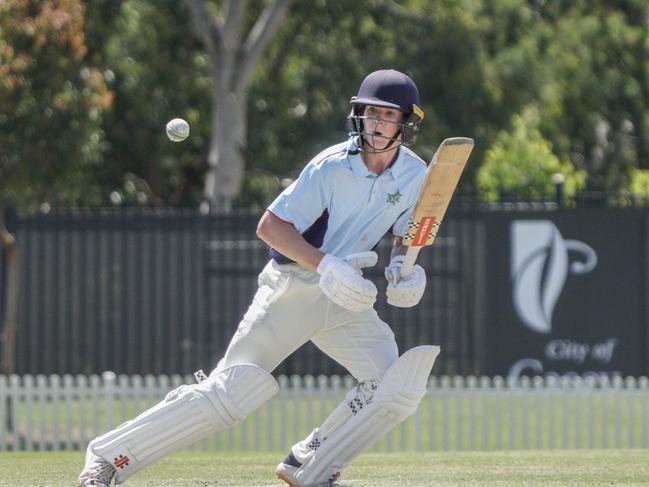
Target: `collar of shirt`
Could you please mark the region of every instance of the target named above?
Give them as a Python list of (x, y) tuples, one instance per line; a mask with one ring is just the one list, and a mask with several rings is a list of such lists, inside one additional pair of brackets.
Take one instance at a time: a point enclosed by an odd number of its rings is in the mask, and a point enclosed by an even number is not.
[[(348, 142), (347, 147), (347, 156), (353, 173), (356, 178), (364, 178), (369, 176), (374, 177), (379, 177), (370, 171), (362, 160), (361, 153), (359, 149), (357, 137), (351, 137)], [(398, 156), (391, 166), (384, 171), (381, 175), (389, 176), (396, 180), (399, 178), (403, 171), (405, 165), (404, 156), (404, 151), (399, 148)]]

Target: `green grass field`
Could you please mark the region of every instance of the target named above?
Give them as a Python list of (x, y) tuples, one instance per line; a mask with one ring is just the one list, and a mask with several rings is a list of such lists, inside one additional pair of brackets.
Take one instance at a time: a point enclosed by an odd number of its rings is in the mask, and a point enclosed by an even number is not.
[[(485, 487), (542, 486), (649, 486), (649, 450), (601, 450), (533, 451), (527, 450), (511, 452), (404, 453), (370, 453), (362, 456), (345, 473), (341, 482), (352, 487), (475, 486)], [(182, 486), (190, 487), (226, 486), (259, 487), (283, 486), (274, 478), (274, 467), (283, 454), (182, 452), (165, 460), (131, 478), (125, 485), (135, 487), (159, 487)], [(45, 487), (73, 486), (83, 462), (82, 453), (1, 453), (0, 458), (0, 487), (13, 486)]]

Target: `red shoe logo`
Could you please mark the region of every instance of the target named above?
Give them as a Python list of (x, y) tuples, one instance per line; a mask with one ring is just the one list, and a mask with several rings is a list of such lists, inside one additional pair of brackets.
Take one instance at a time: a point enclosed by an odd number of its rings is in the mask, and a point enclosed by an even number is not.
[(116, 468), (123, 468), (128, 465), (130, 460), (129, 460), (128, 456), (120, 455), (118, 455), (120, 456), (115, 458), (113, 463)]

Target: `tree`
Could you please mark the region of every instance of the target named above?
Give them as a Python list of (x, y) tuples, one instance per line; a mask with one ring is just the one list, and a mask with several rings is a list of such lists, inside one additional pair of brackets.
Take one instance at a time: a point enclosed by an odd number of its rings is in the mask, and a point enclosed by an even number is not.
[[(210, 135), (209, 126), (212, 83), (209, 57), (193, 33), (189, 9), (185, 2), (157, 2), (149, 0), (130, 0), (121, 2), (88, 2), (87, 18), (93, 22), (85, 28), (89, 36), (89, 59), (106, 74), (115, 99), (111, 108), (103, 117), (102, 128), (105, 135), (105, 147), (101, 164), (94, 166), (91, 176), (101, 190), (102, 204), (147, 205), (197, 206), (200, 200), (206, 167), (206, 148)], [(180, 116), (191, 124), (191, 136), (181, 144), (171, 143), (164, 133), (166, 121)]]
[[(487, 71), (488, 56), (482, 38), (482, 26), (474, 21), (480, 17), (479, 2), (459, 2), (451, 0), (435, 2), (414, 1), (398, 2), (387, 1), (359, 2), (355, 0), (338, 0), (334, 2), (296, 2), (260, 64), (258, 75), (251, 88), (249, 107), (249, 133), (247, 171), (241, 200), (243, 204), (264, 208), (277, 193), (280, 178), (296, 176), (308, 159), (329, 145), (341, 141), (348, 132), (346, 118), (350, 111), (349, 98), (355, 94), (364, 76), (373, 70), (392, 67), (411, 75), (420, 89), (425, 118), (414, 150), (428, 160), (441, 140), (452, 135), (471, 135), (478, 141), (472, 161), (479, 160), (491, 136), (507, 123), (514, 108), (504, 103), (493, 93), (494, 75)], [(472, 172), (477, 165), (473, 161), (467, 172)], [(471, 183), (471, 177), (463, 178), (463, 184)]]
[(208, 169), (205, 180), (205, 195), (211, 209), (230, 210), (240, 190), (244, 176), (247, 121), (246, 115), (248, 91), (259, 59), (287, 13), (291, 0), (270, 0), (255, 21), (244, 38), (244, 29), (247, 25), (248, 0), (226, 0), (220, 9), (204, 0), (189, 0), (194, 25), (210, 56), (214, 81), (211, 137), (208, 158)]
[(85, 64), (84, 9), (78, 0), (57, 0), (25, 1), (11, 0), (0, 3), (0, 148), (0, 239), (5, 251), (8, 281), (5, 286), (2, 373), (9, 374), (14, 371), (14, 355), (17, 318), (19, 251), (15, 236), (6, 228), (4, 217), (8, 206), (15, 206), (21, 211), (34, 211), (43, 203), (51, 205), (75, 205), (86, 194), (92, 193), (93, 184), (88, 178), (89, 168), (100, 160), (103, 139), (100, 127), (103, 112), (110, 106), (112, 99), (101, 72)]
[(575, 166), (587, 172), (586, 189), (602, 192), (615, 193), (628, 185), (633, 166), (647, 167), (646, 155), (649, 142), (646, 120), (649, 97), (645, 74), (649, 68), (646, 22), (649, 18), (649, 8), (646, 2), (632, 0), (623, 2), (536, 2), (534, 7), (538, 22), (528, 38), (537, 49), (535, 76), (543, 83), (535, 89), (536, 102), (541, 110), (541, 132), (552, 143), (554, 152), (561, 158), (570, 159)]
[(552, 151), (552, 146), (542, 135), (539, 129), (540, 119), (538, 108), (529, 105), (521, 115), (514, 116), (512, 130), (500, 132), (492, 146), (487, 150), (484, 161), (477, 174), (478, 188), (482, 197), (491, 201), (496, 201), (504, 195), (521, 200), (544, 200), (554, 195), (554, 175), (561, 175), (566, 196), (574, 196), (577, 190), (584, 188), (585, 172), (576, 170), (569, 161), (562, 162)]

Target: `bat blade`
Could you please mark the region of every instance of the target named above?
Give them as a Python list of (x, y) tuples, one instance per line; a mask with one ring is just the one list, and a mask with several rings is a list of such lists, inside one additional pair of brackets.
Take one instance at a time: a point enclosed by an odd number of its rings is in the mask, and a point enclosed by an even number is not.
[(404, 264), (401, 270), (401, 277), (408, 275), (421, 248), (433, 244), (451, 199), (474, 146), (473, 139), (463, 137), (447, 138), (441, 143), (426, 171), (420, 193), (403, 238), (402, 244), (409, 247)]

